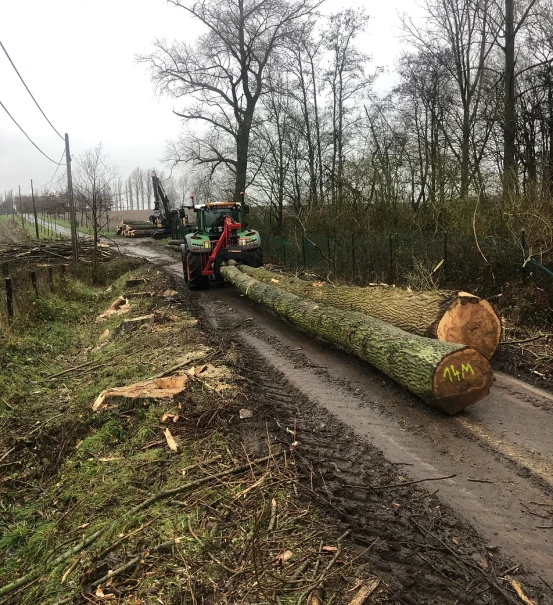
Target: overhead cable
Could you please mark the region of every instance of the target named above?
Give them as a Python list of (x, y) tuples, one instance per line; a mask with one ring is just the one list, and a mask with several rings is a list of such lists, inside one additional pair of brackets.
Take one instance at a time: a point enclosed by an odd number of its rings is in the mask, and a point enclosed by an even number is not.
[(46, 120), (59, 137), (64, 141), (64, 138), (53, 125), (46, 115), (33, 95), (24, 80), (1, 41), (0, 40), (0, 45), (4, 51), (9, 61), (25, 87), (27, 91), (42, 114)]
[(60, 164), (51, 158), (39, 148), (20, 125), (10, 113), (2, 102), (1, 100), (0, 105), (5, 111), (11, 119), (26, 137), (36, 149), (50, 161), (55, 164), (60, 165)]
[[(54, 180), (58, 171), (60, 166), (64, 164), (63, 163), (62, 161), (65, 154), (65, 150), (64, 150), (60, 159), (60, 162), (56, 168), (56, 169), (53, 176), (47, 184), (40, 186), (39, 187), (39, 188), (46, 189)], [(47, 196), (50, 192), (50, 190), (49, 190)]]

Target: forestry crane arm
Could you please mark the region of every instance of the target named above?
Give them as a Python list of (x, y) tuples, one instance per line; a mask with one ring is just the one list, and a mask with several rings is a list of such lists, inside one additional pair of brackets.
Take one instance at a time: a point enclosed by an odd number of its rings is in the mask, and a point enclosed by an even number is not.
[(164, 190), (160, 180), (155, 171), (152, 171), (152, 179), (154, 198), (154, 212), (151, 218), (152, 222), (161, 223), (158, 225), (168, 229), (171, 227), (170, 222), (171, 212), (169, 200)]

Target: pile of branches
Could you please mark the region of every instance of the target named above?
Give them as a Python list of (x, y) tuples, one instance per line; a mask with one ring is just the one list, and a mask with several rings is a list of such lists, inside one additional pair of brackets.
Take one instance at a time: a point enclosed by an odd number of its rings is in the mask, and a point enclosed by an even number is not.
[[(33, 262), (62, 263), (68, 262), (72, 260), (72, 249), (70, 240), (47, 240), (39, 242), (34, 241), (20, 242), (0, 242), (0, 262), (5, 263), (9, 263), (29, 261)], [(81, 239), (79, 242), (79, 258), (85, 262), (89, 262), (92, 258), (94, 250), (94, 244), (92, 239)], [(97, 260), (101, 262), (110, 260), (112, 253), (108, 244), (103, 243), (99, 243), (96, 250)]]
[(517, 375), (521, 370), (546, 381), (550, 382), (553, 377), (553, 333), (521, 326), (517, 326), (508, 321), (504, 325), (504, 340), (501, 344), (501, 359), (505, 365), (505, 370)]

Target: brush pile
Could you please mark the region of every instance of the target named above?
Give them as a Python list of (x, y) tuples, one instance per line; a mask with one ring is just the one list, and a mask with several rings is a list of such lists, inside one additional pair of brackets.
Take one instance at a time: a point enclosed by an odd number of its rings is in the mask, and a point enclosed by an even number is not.
[[(64, 240), (42, 240), (38, 242), (34, 240), (23, 242), (0, 242), (0, 262), (5, 263), (18, 263), (27, 261), (34, 263), (65, 263), (72, 260), (72, 251), (71, 242), (68, 238)], [(79, 240), (79, 259), (86, 262), (92, 259), (94, 248), (94, 243), (92, 239), (84, 238)], [(108, 243), (99, 242), (96, 251), (97, 259), (101, 262), (108, 261), (112, 256), (112, 252)]]

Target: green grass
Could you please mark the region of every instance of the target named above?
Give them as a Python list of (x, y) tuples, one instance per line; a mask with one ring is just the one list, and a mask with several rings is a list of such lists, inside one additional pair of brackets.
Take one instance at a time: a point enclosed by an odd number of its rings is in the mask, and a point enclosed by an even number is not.
[[(294, 549), (294, 557), (318, 557), (320, 539), (330, 544), (343, 530), (333, 528), (309, 502), (302, 502), (294, 492), (297, 477), (286, 467), (269, 472), (264, 468), (209, 483), (173, 498), (158, 500), (134, 515), (129, 510), (159, 492), (246, 462), (243, 447), (229, 435), (228, 425), (236, 419), (240, 408), (252, 405), (238, 386), (219, 394), (199, 378), (191, 378), (188, 389), (174, 400), (125, 402), (93, 414), (91, 405), (103, 389), (131, 384), (175, 365), (187, 351), (206, 345), (205, 336), (190, 324), (191, 315), (183, 308), (164, 301), (163, 294), (170, 284), (153, 266), (129, 269), (129, 261), (119, 260), (102, 265), (106, 283), (92, 286), (86, 268), (81, 268), (36, 304), (31, 317), (0, 328), (0, 408), (0, 455), (3, 459), (0, 489), (0, 587), (33, 570), (40, 570), (40, 579), (6, 602), (51, 604), (73, 594), (78, 601), (87, 584), (142, 552), (142, 563), (103, 588), (123, 603), (180, 602), (205, 602), (214, 595), (214, 587), (226, 586), (231, 577), (239, 577), (233, 602), (257, 604), (273, 602), (283, 583), (274, 559), (286, 548)], [(127, 278), (144, 277), (155, 296), (131, 298), (130, 313), (99, 321), (98, 316), (118, 296), (128, 293)], [(107, 530), (90, 547), (53, 568), (51, 560), (103, 527)], [(122, 334), (117, 330), (124, 319), (155, 312), (158, 321), (150, 328)], [(217, 366), (237, 364), (235, 348), (208, 359)], [(148, 556), (148, 549), (178, 537), (180, 541), (170, 551)], [(268, 534), (272, 500), (278, 501), (278, 531)], [(179, 442), (179, 452), (170, 451), (163, 432), (167, 427)], [(258, 575), (263, 565), (270, 572), (261, 588)], [(298, 597), (283, 592), (280, 603), (295, 603)], [(160, 423), (164, 414), (178, 416), (177, 422)], [(226, 372), (224, 382), (233, 382), (234, 371)], [(205, 465), (215, 454), (220, 458)], [(108, 339), (99, 339), (109, 329)], [(184, 475), (183, 469), (196, 465)]]
[(0, 222), (8, 222), (13, 221), (18, 229), (22, 230), (25, 234), (32, 238), (36, 237), (34, 222), (30, 222), (27, 220), (22, 220), (21, 216), (16, 214), (17, 215), (8, 215), (10, 216), (2, 215), (0, 218)]
[[(69, 221), (55, 217), (54, 216), (53, 222), (59, 225), (67, 228), (71, 228), (71, 225)], [(93, 227), (79, 226), (76, 228), (79, 232), (91, 235), (93, 235)], [(111, 231), (104, 229), (99, 230), (99, 234), (109, 237), (115, 236), (116, 235), (115, 231)]]
[[(76, 279), (59, 285), (52, 294), (36, 301), (32, 316), (0, 330), (0, 365), (9, 370), (0, 374), (0, 435), (2, 443), (11, 433), (28, 440), (39, 425), (38, 438), (44, 446), (29, 464), (9, 466), (6, 480), (13, 490), (2, 494), (4, 507), (0, 512), (0, 586), (21, 574), (30, 566), (44, 563), (48, 554), (60, 549), (69, 536), (83, 533), (79, 528), (90, 522), (90, 531), (106, 522), (116, 520), (114, 526), (95, 546), (91, 556), (105, 548), (119, 532), (133, 528), (140, 519), (126, 518), (126, 511), (144, 497), (144, 488), (157, 489), (164, 485), (173, 486), (182, 481), (181, 469), (203, 452), (190, 448), (174, 456), (167, 448), (143, 449), (150, 442), (163, 438), (159, 421), (164, 411), (178, 413), (177, 406), (137, 408), (131, 417), (122, 418), (118, 413), (91, 414), (91, 404), (102, 389), (131, 383), (146, 377), (173, 355), (179, 355), (195, 342), (188, 342), (190, 331), (180, 330), (167, 341), (167, 333), (137, 335), (134, 339), (115, 338), (98, 348), (98, 338), (106, 328), (114, 331), (125, 316), (98, 322), (96, 316), (126, 290), (125, 280), (140, 275), (155, 281), (156, 272), (140, 269), (126, 273), (111, 283), (109, 290)], [(171, 539), (175, 524), (182, 527), (186, 518), (166, 519), (161, 505), (151, 509), (147, 518), (159, 518), (153, 539)], [(64, 593), (59, 584), (61, 568), (37, 588), (37, 594), (56, 596)], [(88, 361), (95, 361), (91, 367), (102, 366), (93, 372), (66, 374), (57, 381), (48, 376)], [(135, 299), (132, 315), (145, 314), (157, 304), (155, 299)], [(172, 312), (173, 321), (191, 319), (185, 312)], [(60, 465), (56, 459), (61, 447), (64, 457)], [(200, 391), (198, 404), (202, 405), (204, 395)], [(150, 477), (151, 467), (158, 471)]]

